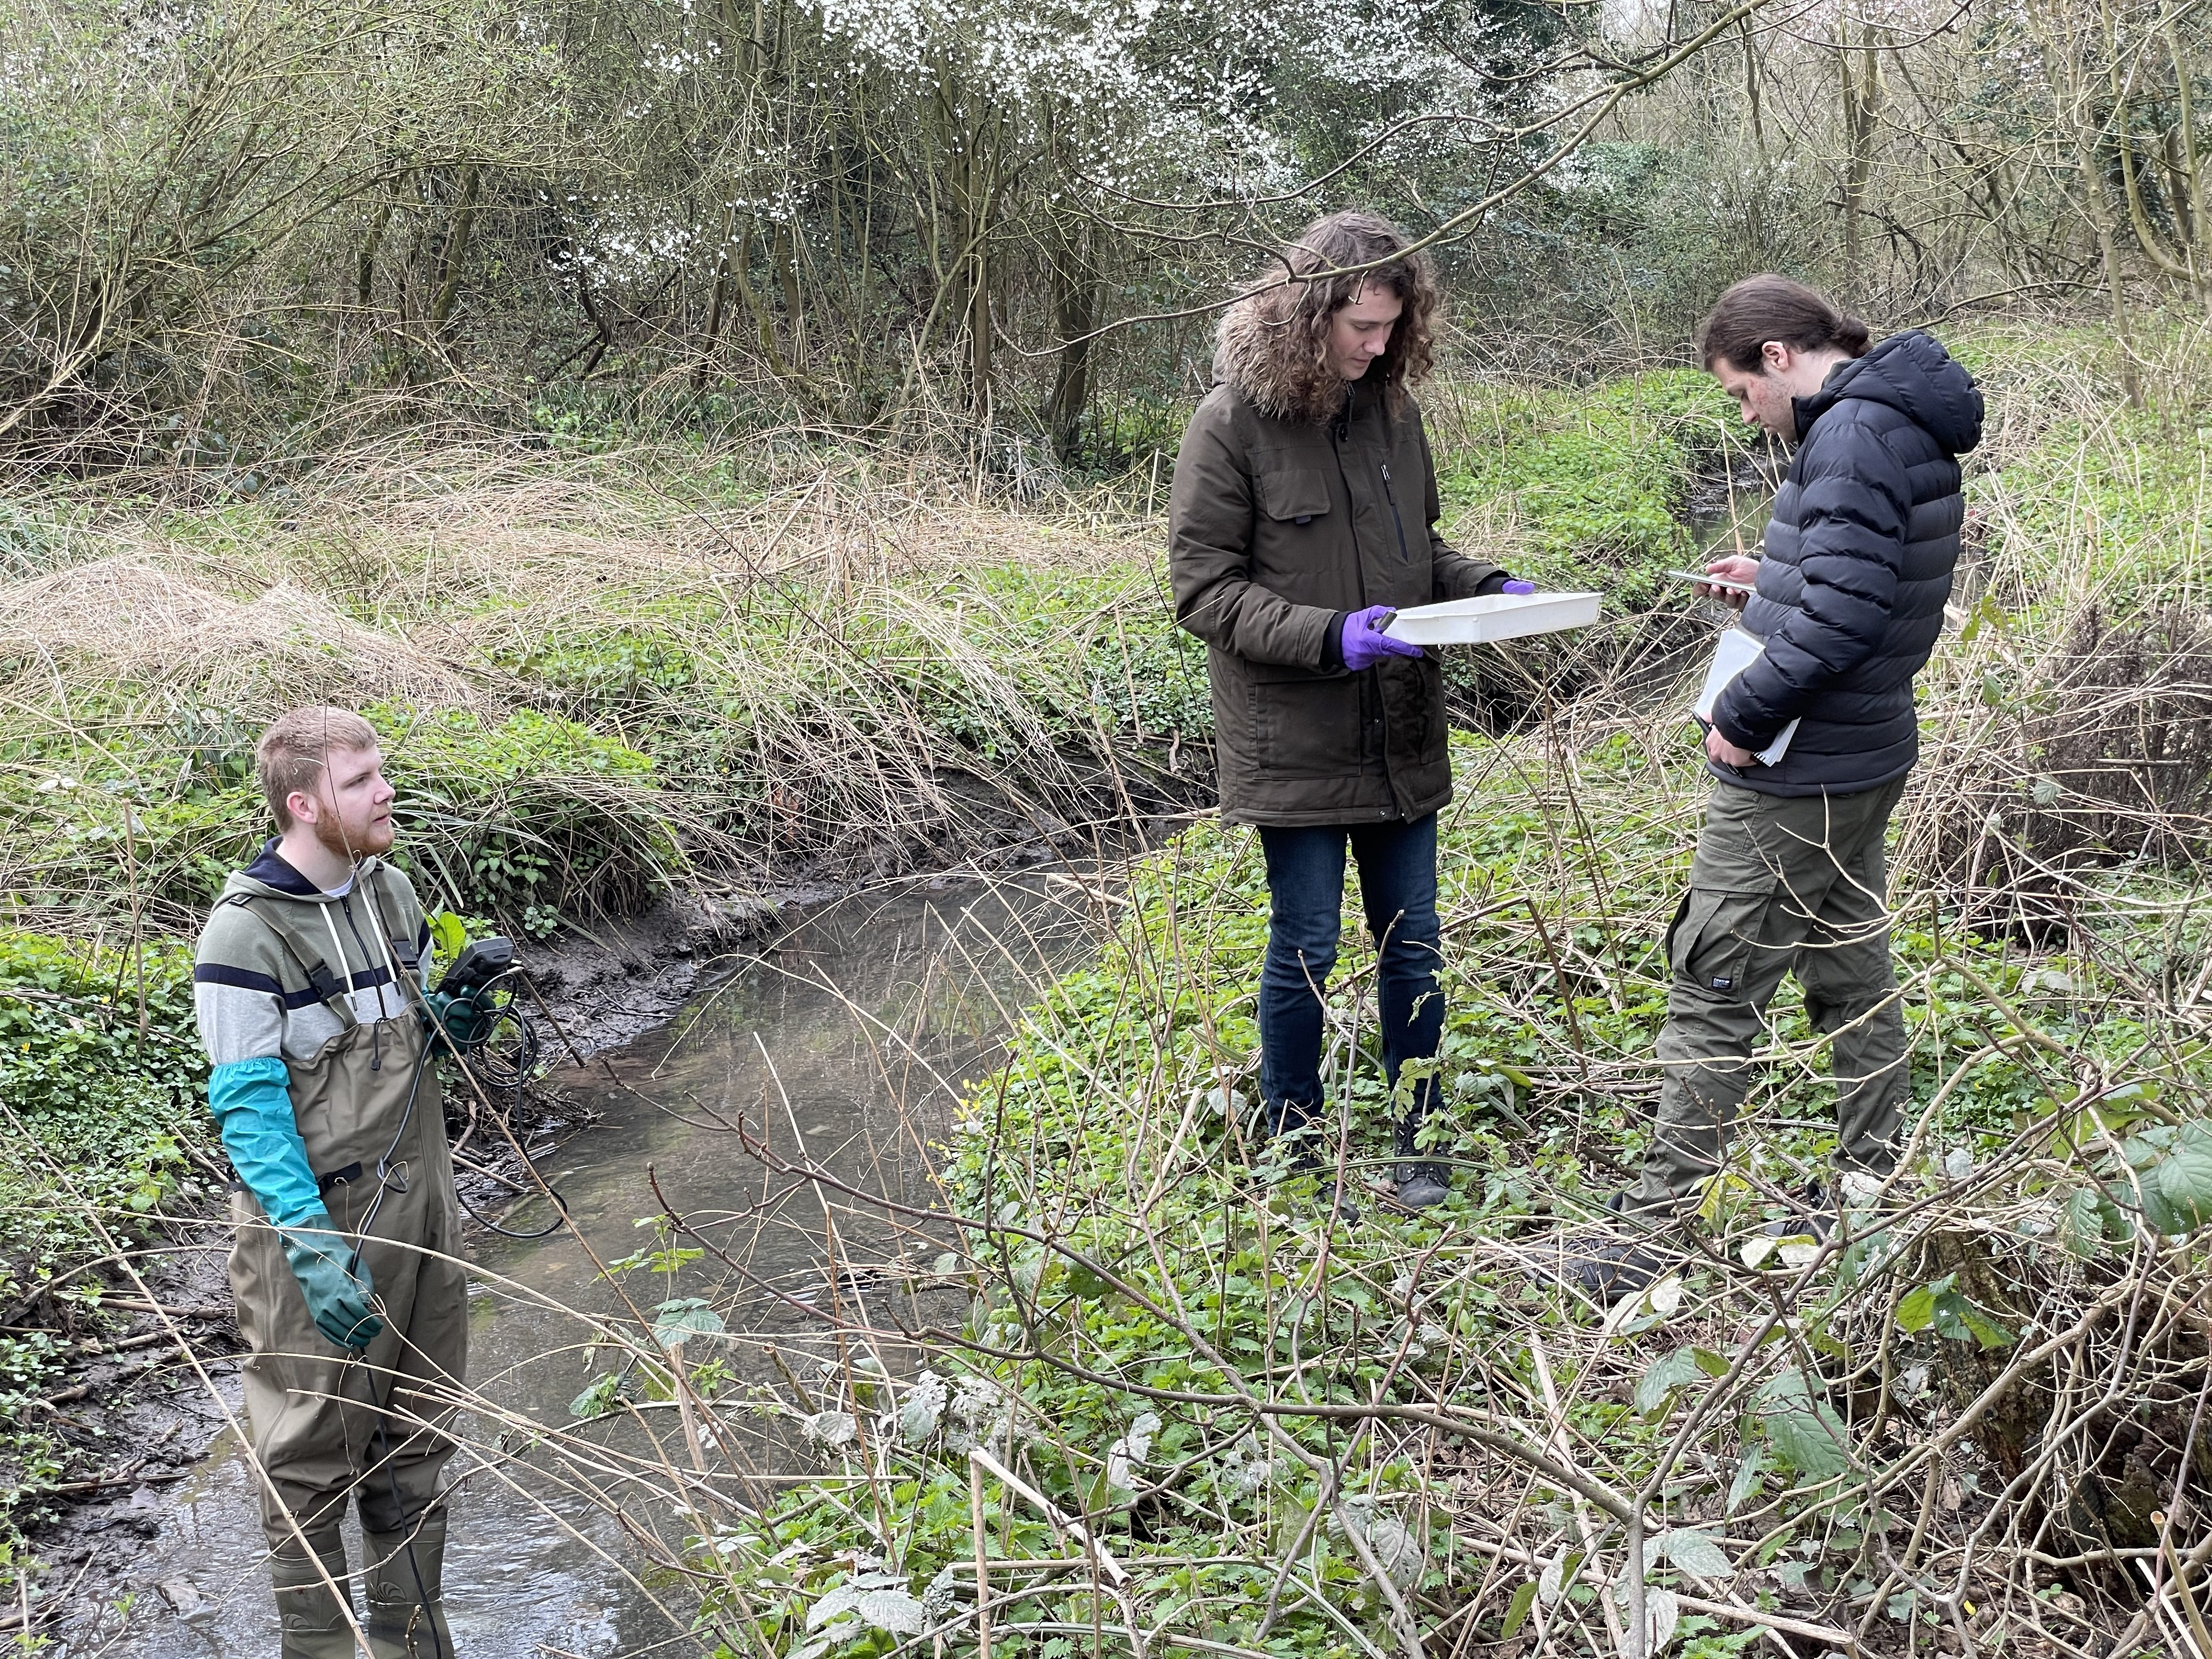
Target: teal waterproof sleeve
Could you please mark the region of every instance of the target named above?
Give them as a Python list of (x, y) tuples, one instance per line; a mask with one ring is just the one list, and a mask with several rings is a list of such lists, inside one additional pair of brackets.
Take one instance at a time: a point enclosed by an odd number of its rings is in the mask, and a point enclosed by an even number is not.
[(286, 1066), (280, 1057), (252, 1058), (215, 1066), (208, 1085), (210, 1107), (234, 1171), (273, 1224), (287, 1228), (325, 1211), (289, 1101)]

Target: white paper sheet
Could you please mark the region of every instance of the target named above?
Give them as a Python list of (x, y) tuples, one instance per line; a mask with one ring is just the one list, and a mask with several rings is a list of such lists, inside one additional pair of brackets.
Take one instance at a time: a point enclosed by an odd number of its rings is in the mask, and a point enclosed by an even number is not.
[[(1729, 627), (1717, 637), (1714, 658), (1693, 709), (1698, 718), (1709, 723), (1721, 690), (1764, 653), (1764, 642), (1740, 627)], [(1799, 722), (1793, 718), (1765, 750), (1754, 751), (1757, 761), (1770, 767), (1778, 763), (1787, 751)]]

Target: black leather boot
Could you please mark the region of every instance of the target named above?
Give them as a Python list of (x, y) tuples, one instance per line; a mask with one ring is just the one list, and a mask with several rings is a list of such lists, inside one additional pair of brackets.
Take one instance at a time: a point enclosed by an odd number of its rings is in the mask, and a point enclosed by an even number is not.
[(1443, 1201), (1449, 1194), (1449, 1176), (1447, 1165), (1421, 1158), (1414, 1142), (1419, 1123), (1419, 1114), (1408, 1114), (1396, 1127), (1396, 1158), (1393, 1170), (1396, 1202), (1410, 1208), (1426, 1208)]

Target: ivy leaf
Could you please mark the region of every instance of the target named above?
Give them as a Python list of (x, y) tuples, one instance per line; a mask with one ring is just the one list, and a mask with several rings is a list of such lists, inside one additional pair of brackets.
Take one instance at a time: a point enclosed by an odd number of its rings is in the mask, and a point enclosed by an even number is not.
[(1529, 1581), (1522, 1584), (1516, 1590), (1508, 1607), (1501, 1629), (1501, 1639), (1509, 1641), (1516, 1636), (1525, 1622), (1537, 1595), (1539, 1586), (1535, 1581)]
[(2009, 1346), (2015, 1340), (2014, 1334), (1962, 1293), (1952, 1290), (1938, 1298), (1938, 1328), (1954, 1340), (1972, 1340), (1985, 1350)]
[(1949, 1289), (1955, 1276), (1948, 1276), (1931, 1284), (1917, 1286), (1899, 1299), (1895, 1313), (1896, 1323), (1905, 1331), (1916, 1334), (1927, 1329), (1935, 1322), (1937, 1295)]

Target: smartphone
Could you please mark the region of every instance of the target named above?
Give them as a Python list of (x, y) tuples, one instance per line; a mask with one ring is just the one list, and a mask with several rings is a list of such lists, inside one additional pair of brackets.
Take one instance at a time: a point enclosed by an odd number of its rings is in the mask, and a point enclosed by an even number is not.
[(1729, 579), (1713, 574), (1680, 569), (1669, 569), (1665, 573), (1676, 580), (1747, 593), (1754, 591), (1754, 583)]

